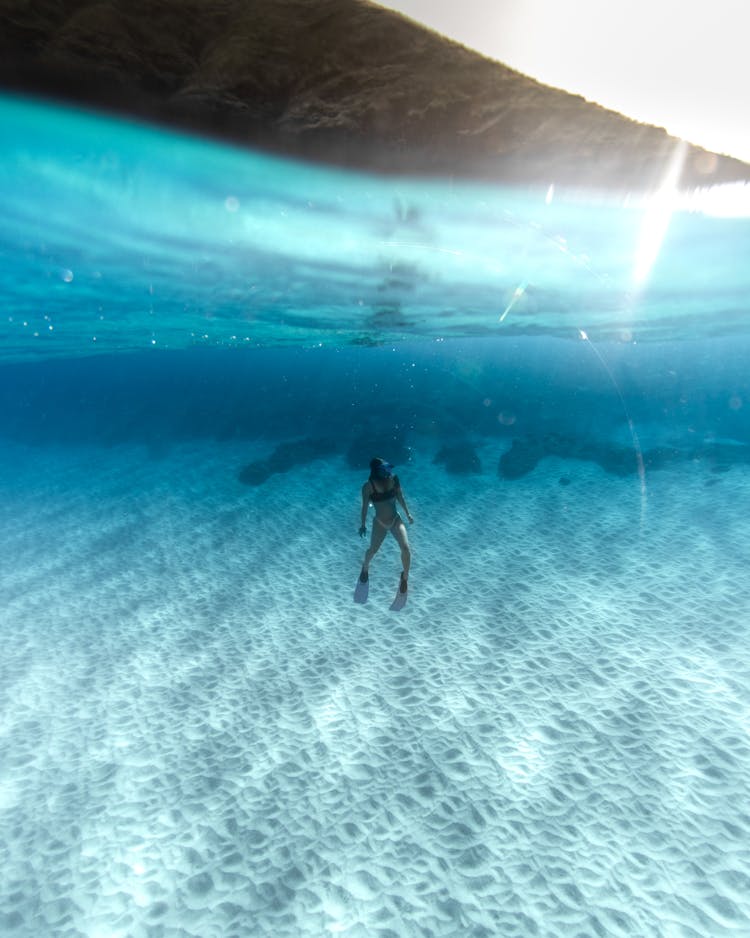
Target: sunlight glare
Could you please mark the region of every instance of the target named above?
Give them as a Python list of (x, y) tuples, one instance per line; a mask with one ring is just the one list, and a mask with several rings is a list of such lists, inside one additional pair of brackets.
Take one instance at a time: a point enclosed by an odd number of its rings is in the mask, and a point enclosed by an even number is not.
[(658, 256), (678, 200), (677, 185), (685, 158), (687, 145), (680, 140), (670, 161), (667, 173), (661, 187), (649, 201), (641, 227), (638, 245), (636, 251), (633, 279), (636, 285), (644, 284)]
[(526, 282), (523, 282), (516, 287), (510, 301), (507, 305), (504, 311), (499, 318), (499, 322), (503, 322), (508, 314), (515, 304), (524, 294), (527, 286)]
[(681, 207), (688, 211), (701, 213), (708, 216), (730, 218), (750, 218), (750, 184), (742, 182), (697, 189), (685, 195)]

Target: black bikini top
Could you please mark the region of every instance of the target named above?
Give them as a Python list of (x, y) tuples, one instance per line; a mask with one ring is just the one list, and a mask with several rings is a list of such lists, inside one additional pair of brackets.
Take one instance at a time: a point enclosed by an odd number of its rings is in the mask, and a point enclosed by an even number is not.
[(395, 499), (400, 487), (398, 476), (393, 475), (393, 485), (385, 491), (381, 492), (376, 489), (371, 479), (369, 480), (372, 490), (369, 497), (372, 503), (376, 503)]

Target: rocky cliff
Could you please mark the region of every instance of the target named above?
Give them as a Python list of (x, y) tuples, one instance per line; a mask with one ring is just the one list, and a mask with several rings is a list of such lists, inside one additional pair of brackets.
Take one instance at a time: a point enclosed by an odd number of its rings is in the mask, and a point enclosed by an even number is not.
[[(0, 0), (0, 87), (58, 96), (292, 155), (378, 171), (431, 173), (514, 182), (644, 190), (658, 186), (678, 142), (663, 130), (636, 122), (577, 97), (545, 86), (365, 0)], [(750, 165), (689, 146), (682, 172), (683, 187), (750, 179)]]

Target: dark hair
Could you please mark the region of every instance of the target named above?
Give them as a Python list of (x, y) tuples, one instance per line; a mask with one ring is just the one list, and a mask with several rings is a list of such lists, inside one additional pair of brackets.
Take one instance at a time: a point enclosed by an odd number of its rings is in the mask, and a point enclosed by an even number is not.
[(380, 457), (374, 457), (370, 462), (370, 471), (371, 478), (385, 479), (391, 475), (392, 465), (382, 458)]

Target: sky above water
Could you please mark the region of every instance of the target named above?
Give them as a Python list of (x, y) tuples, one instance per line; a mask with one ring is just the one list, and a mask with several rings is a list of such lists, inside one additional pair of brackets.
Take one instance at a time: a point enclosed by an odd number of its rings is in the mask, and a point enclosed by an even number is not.
[(679, 0), (632, 0), (627, 4), (604, 3), (599, 0), (461, 0), (383, 0), (382, 4), (549, 85), (575, 93), (641, 121), (664, 127), (671, 133), (709, 149), (750, 161), (750, 123), (747, 119), (747, 90), (750, 85), (750, 57), (747, 52), (750, 6), (746, 0), (715, 0), (709, 5), (687, 5)]

